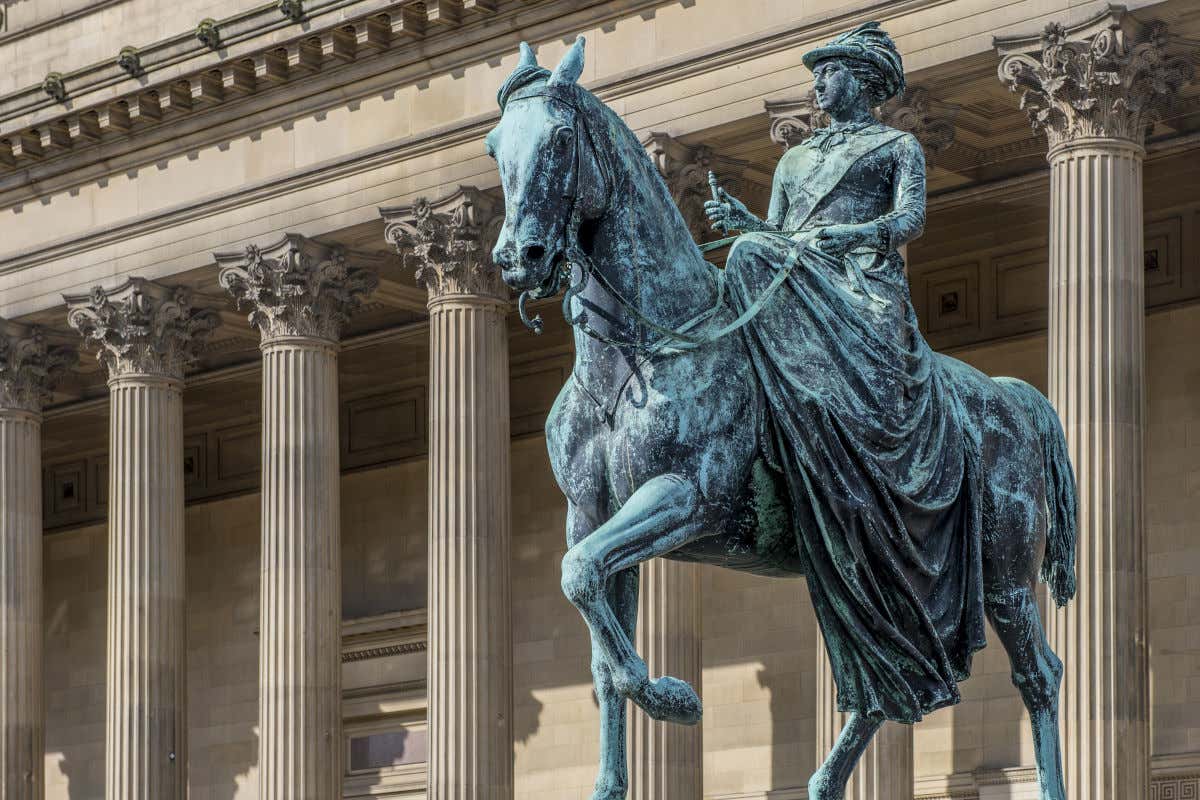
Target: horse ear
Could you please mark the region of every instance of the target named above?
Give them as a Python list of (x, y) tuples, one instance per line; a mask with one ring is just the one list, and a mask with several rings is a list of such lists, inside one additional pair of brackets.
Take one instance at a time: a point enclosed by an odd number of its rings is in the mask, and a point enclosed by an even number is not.
[(585, 38), (580, 34), (572, 46), (564, 56), (549, 79), (548, 85), (558, 85), (575, 83), (582, 73), (584, 62), (584, 50)]
[(520, 58), (518, 68), (531, 67), (537, 67), (536, 57), (531, 47), (526, 42), (522, 41), (519, 46)]

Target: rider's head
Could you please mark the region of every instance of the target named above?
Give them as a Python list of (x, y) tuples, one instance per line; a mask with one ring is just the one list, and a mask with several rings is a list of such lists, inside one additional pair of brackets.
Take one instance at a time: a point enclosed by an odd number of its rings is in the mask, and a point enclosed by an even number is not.
[(905, 81), (901, 57), (892, 39), (880, 27), (878, 22), (868, 22), (822, 46), (805, 53), (801, 60), (813, 71), (817, 81), (818, 102), (823, 110), (836, 111), (842, 103), (850, 102), (859, 93), (865, 94), (870, 106), (876, 106), (904, 91)]

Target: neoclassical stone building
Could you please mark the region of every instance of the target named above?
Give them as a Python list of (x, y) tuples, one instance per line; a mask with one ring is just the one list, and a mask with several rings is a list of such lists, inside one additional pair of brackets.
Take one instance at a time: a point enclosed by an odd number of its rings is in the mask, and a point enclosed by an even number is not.
[[(481, 140), (498, 118), (494, 96), (524, 39), (552, 64), (578, 32), (588, 36), (586, 83), (640, 134), (699, 238), (707, 170), (761, 211), (777, 158), (819, 124), (800, 53), (861, 21), (878, 18), (902, 48), (911, 88), (878, 113), (919, 136), (930, 162), (928, 227), (907, 252), (913, 299), (930, 342), (989, 373), (1022, 376), (1047, 392), (1064, 421), (1080, 481), (1079, 598), (1065, 611), (1046, 610), (1053, 644), (1068, 665), (1063, 691), (1064, 756), (1072, 800), (1194, 798), (1200, 790), (1200, 85), (1200, 9), (1193, 3), (951, 0), (279, 0), (6, 0), (0, 14), (0, 461), (0, 796), (6, 800), (237, 800), (589, 798), (598, 746), (585, 628), (558, 588), (565, 508), (546, 463), (542, 420), (572, 365), (572, 341), (550, 302), (544, 336), (526, 333), (487, 256), (504, 208)], [(652, 665), (701, 685), (706, 718), (697, 730), (666, 729), (634, 715), (629, 748), (638, 800), (796, 800), (837, 726), (830, 681), (804, 584), (657, 562), (644, 569), (639, 645)], [(1033, 746), (1002, 650), (983, 651), (960, 704), (909, 728), (886, 727), (855, 778), (857, 798), (1034, 798)]]

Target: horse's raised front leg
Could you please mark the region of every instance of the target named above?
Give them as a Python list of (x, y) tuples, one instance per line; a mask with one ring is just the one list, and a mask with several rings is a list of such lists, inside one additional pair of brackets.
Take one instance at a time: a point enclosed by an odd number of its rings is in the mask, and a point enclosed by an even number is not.
[(593, 646), (607, 663), (615, 690), (634, 701), (654, 719), (694, 725), (701, 717), (701, 704), (695, 692), (686, 682), (667, 676), (650, 681), (645, 662), (637, 655), (631, 638), (620, 623), (608, 598), (607, 588), (611, 577), (652, 558), (671, 552), (699, 536), (706, 526), (696, 515), (700, 496), (693, 482), (678, 475), (670, 474), (656, 477), (643, 484), (613, 517), (567, 551), (562, 564), (562, 587), (565, 595), (580, 611), (591, 632)]
[(883, 718), (871, 717), (858, 713), (851, 713), (831, 751), (822, 764), (811, 777), (808, 786), (808, 800), (843, 800), (847, 784), (854, 769), (873, 737), (882, 725)]
[(1063, 669), (1062, 663), (1051, 649), (1045, 637), (1033, 587), (1029, 585), (995, 589), (987, 591), (985, 607), (990, 620), (1008, 654), (1012, 668), (1012, 681), (1020, 693), (1030, 715), (1041, 796), (1042, 800), (1065, 800), (1066, 796), (1063, 779), (1058, 724), (1058, 698)]

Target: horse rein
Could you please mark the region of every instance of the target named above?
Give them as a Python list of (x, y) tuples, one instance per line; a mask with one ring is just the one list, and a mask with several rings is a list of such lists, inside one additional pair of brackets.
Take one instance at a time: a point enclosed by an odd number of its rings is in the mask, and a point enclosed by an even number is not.
[[(554, 296), (567, 281), (562, 310), (567, 322), (595, 340), (618, 349), (632, 350), (645, 356), (675, 354), (690, 351), (714, 342), (746, 325), (758, 315), (791, 273), (798, 260), (798, 252), (792, 251), (763, 293), (734, 321), (715, 331), (697, 335), (688, 332), (725, 308), (725, 277), (723, 271), (717, 271), (717, 297), (713, 306), (676, 328), (668, 328), (647, 317), (638, 305), (628, 299), (612, 284), (579, 243), (578, 232), (582, 222), (582, 212), (578, 204), (581, 169), (581, 155), (578, 129), (582, 127), (605, 183), (605, 211), (616, 188), (615, 172), (596, 146), (595, 138), (581, 108), (567, 92), (543, 91), (522, 95), (512, 100), (545, 97), (564, 103), (573, 111), (573, 164), (572, 189), (568, 195), (571, 205), (563, 224), (564, 263), (538, 286), (521, 292), (518, 301), (518, 310), (523, 323), (536, 334), (542, 333), (543, 325), (540, 315), (529, 317), (526, 302)], [(659, 339), (650, 343), (617, 339), (598, 331), (589, 324), (587, 309), (573, 315), (570, 305), (593, 279), (641, 326), (659, 335)], [(701, 253), (734, 241), (736, 236), (702, 245)], [(569, 271), (572, 264), (580, 267), (580, 280), (572, 281)], [(782, 236), (795, 232), (779, 231)]]

